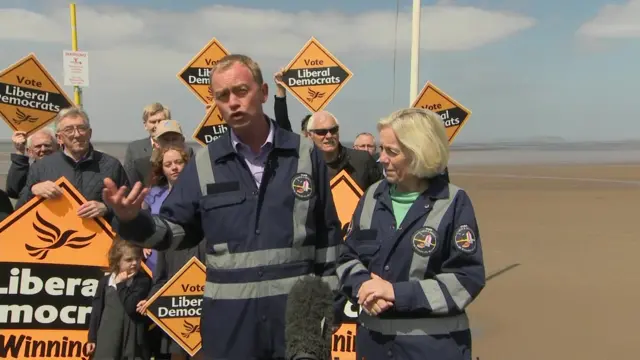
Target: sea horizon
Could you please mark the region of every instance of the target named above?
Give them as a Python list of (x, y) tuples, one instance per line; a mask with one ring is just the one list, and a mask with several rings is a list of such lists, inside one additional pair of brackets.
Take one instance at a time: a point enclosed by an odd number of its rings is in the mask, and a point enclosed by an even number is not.
[[(499, 165), (564, 164), (613, 164), (640, 163), (640, 140), (608, 141), (567, 141), (555, 139), (546, 140), (516, 141), (500, 141), (452, 144), (449, 163), (450, 169), (458, 165)], [(123, 161), (128, 141), (96, 141), (92, 143), (96, 149), (111, 155)], [(10, 164), (9, 154), (13, 152), (13, 146), (11, 141), (0, 141), (0, 175), (6, 175)], [(198, 143), (192, 142), (186, 143), (196, 150), (201, 147)], [(352, 147), (353, 142), (342, 142), (345, 147)]]

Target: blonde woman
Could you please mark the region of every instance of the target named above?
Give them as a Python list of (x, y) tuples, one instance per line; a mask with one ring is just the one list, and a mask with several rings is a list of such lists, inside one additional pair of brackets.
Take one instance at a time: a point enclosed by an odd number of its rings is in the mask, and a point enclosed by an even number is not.
[(485, 273), (479, 231), (471, 200), (464, 190), (448, 182), (443, 173), (447, 165), (449, 154), (446, 132), (440, 117), (431, 111), (413, 108), (396, 111), (378, 124), (381, 147), (380, 161), (385, 168), (386, 178), (368, 188), (357, 207), (348, 231), (346, 242), (339, 259), (337, 271), (343, 293), (353, 302), (361, 306), (356, 341), (357, 359), (471, 359), (471, 334), (465, 308), (478, 296), (485, 284)]

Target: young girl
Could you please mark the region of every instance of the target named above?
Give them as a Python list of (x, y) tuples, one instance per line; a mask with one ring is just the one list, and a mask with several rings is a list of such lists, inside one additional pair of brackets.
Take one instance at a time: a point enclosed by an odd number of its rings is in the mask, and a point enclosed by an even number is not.
[(145, 299), (151, 287), (151, 280), (145, 272), (140, 270), (140, 265), (143, 254), (141, 248), (119, 238), (115, 238), (108, 254), (109, 268), (110, 272), (99, 281), (93, 302), (88, 337), (89, 344), (88, 349), (94, 360), (118, 360), (122, 359), (137, 360), (150, 360), (145, 334), (148, 324), (145, 318), (136, 312), (136, 306), (140, 300)]
[[(151, 171), (148, 176), (150, 185), (149, 190), (143, 204), (143, 208), (149, 209), (152, 214), (158, 214), (161, 206), (184, 167), (189, 158), (188, 152), (181, 146), (170, 145), (163, 148), (154, 148), (151, 158)], [(158, 251), (151, 249), (144, 249), (144, 261), (147, 266), (153, 273), (157, 262)]]
[[(153, 150), (158, 152), (157, 157), (152, 163), (151, 186), (143, 206), (149, 209), (152, 214), (157, 214), (175, 182), (189, 159), (188, 152), (182, 147), (171, 145), (164, 148)], [(153, 273), (153, 286), (147, 298), (152, 297), (168, 280), (172, 278), (183, 265), (194, 256), (205, 262), (205, 241), (201, 241), (199, 245), (187, 249), (157, 252), (153, 250), (155, 257)], [(159, 337), (150, 336), (154, 339), (159, 339), (159, 349), (154, 349), (164, 358), (165, 354), (170, 354), (170, 360), (186, 360), (189, 356), (181, 347), (160, 329), (156, 328), (160, 333)], [(146, 299), (138, 303), (138, 310), (142, 315), (146, 311)], [(197, 353), (192, 359), (198, 359)]]

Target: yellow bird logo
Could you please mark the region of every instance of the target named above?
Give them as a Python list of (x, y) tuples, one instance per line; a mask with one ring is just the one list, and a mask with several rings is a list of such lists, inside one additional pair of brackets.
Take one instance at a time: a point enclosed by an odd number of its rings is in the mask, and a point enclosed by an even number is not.
[(308, 89), (308, 95), (311, 96), (306, 99), (310, 102), (312, 102), (316, 99), (321, 99), (324, 97), (325, 93), (326, 92), (318, 92), (311, 89)]
[(182, 332), (181, 335), (186, 339), (188, 339), (192, 334), (201, 332), (200, 331), (200, 325), (194, 324), (192, 324), (186, 320), (184, 320), (184, 324), (183, 325), (186, 332)]
[(49, 244), (41, 247), (36, 247), (25, 243), (25, 247), (29, 254), (31, 256), (41, 260), (45, 259), (50, 251), (64, 247), (68, 247), (74, 249), (80, 249), (90, 245), (91, 241), (96, 235), (95, 233), (91, 235), (83, 237), (72, 237), (78, 230), (67, 230), (63, 232), (57, 227), (40, 216), (41, 215), (36, 211), (36, 218), (38, 223), (34, 222), (32, 225), (38, 234), (37, 237), (42, 241)]
[(26, 121), (31, 123), (36, 122), (39, 118), (26, 114), (18, 108), (16, 111), (16, 118), (12, 119), (14, 123), (18, 124), (18, 125)]

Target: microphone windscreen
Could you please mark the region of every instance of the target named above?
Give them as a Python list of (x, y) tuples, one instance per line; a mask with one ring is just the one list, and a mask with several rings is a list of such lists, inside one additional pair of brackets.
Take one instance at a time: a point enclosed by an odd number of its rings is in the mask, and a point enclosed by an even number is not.
[(285, 317), (285, 328), (286, 358), (290, 360), (299, 359), (313, 359), (320, 360), (331, 359), (331, 345), (332, 329), (334, 322), (334, 309), (333, 305), (334, 295), (328, 284), (319, 277), (307, 276), (298, 281), (292, 288), (288, 296)]

